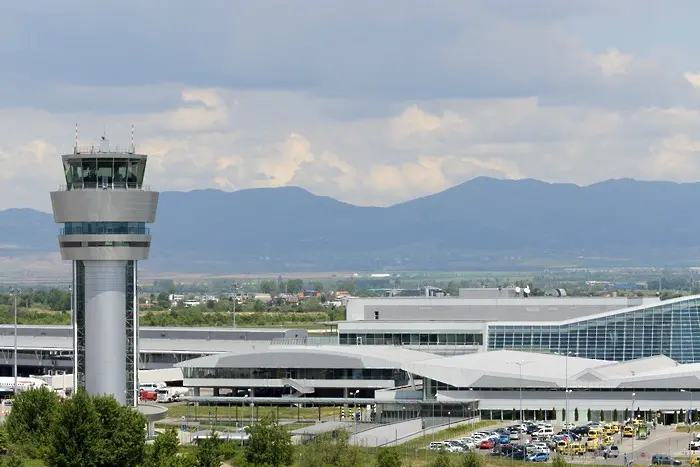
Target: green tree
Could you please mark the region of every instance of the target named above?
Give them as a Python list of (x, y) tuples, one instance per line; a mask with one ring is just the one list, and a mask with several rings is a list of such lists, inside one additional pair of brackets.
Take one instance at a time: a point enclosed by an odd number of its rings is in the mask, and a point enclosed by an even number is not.
[(460, 467), (483, 467), (484, 463), (484, 458), (476, 453), (475, 451), (471, 450), (463, 456), (461, 460)]
[(624, 413), (624, 419), (627, 420), (630, 418), (629, 415), (629, 409), (627, 408), (625, 408)]
[(73, 397), (58, 405), (52, 426), (52, 435), (48, 443), (45, 459), (48, 467), (77, 467), (98, 465), (104, 467), (136, 466), (142, 464), (145, 444), (145, 418), (138, 412), (131, 408), (120, 405), (114, 398), (105, 396), (91, 397), (80, 389)]
[(46, 457), (46, 463), (48, 467), (77, 467), (102, 465), (99, 453), (103, 447), (101, 436), (101, 426), (99, 416), (90, 398), (85, 391), (80, 390), (69, 399), (59, 405), (53, 427), (53, 435), (48, 446), (48, 453)]
[(566, 422), (566, 410), (564, 407), (561, 412), (562, 418), (561, 418), (563, 422)]
[(9, 448), (9, 439), (7, 431), (5, 427), (6, 426), (0, 425), (0, 452), (1, 454), (5, 454), (8, 452)]
[(430, 467), (451, 467), (452, 464), (446, 452), (442, 451), (439, 451), (435, 459), (434, 460), (430, 465)]
[(613, 421), (619, 421), (618, 418), (619, 412), (618, 414), (618, 409), (615, 408), (613, 411), (612, 416)]
[(259, 422), (250, 426), (246, 430), (250, 437), (249, 442), (246, 448), (245, 455), (247, 462), (253, 466), (258, 466), (277, 467), (288, 466), (292, 464), (293, 450), (290, 433), (284, 428), (279, 426), (276, 418), (269, 416), (264, 416)]
[(579, 413), (578, 408), (575, 408), (574, 411), (574, 422), (576, 422), (576, 424), (579, 420)]
[(591, 415), (591, 409), (589, 409), (591, 408), (587, 409), (587, 420), (590, 421), (592, 420)]
[(5, 426), (9, 440), (14, 445), (13, 451), (18, 450), (32, 457), (41, 457), (43, 451), (49, 442), (52, 432), (52, 422), (59, 405), (59, 399), (56, 393), (48, 388), (42, 388), (19, 392), (14, 399), (12, 409), (6, 419)]
[(600, 417), (600, 421), (603, 422), (604, 420), (604, 411), (601, 409), (599, 413)]
[[(197, 450), (196, 457), (196, 467), (220, 467), (222, 458), (221, 451), (221, 441), (218, 437), (215, 432), (212, 432), (209, 437), (201, 441)], [(276, 464), (252, 464), (255, 465), (268, 465), (273, 466)]]
[(18, 455), (13, 453), (6, 457), (2, 463), (1, 462), (2, 467), (22, 467), (26, 464), (25, 463), (22, 457)]
[(275, 281), (267, 280), (263, 280), (260, 284), (259, 288), (262, 293), (273, 294), (277, 291), (277, 285)]
[(324, 433), (316, 437), (307, 447), (302, 453), (299, 464), (305, 467), (362, 467), (366, 464), (360, 456), (360, 452), (358, 448), (349, 444), (349, 432), (342, 430), (331, 433)]
[(143, 459), (146, 433), (145, 428), (146, 420), (140, 413), (132, 408), (120, 405), (112, 396), (97, 396), (92, 398), (92, 403), (100, 421), (100, 433), (103, 448), (100, 457), (102, 467), (117, 467), (127, 465), (139, 465)]
[[(377, 467), (401, 467), (402, 465), (400, 454), (397, 448), (391, 447), (387, 448), (379, 448), (377, 455)], [(478, 465), (473, 467), (479, 467)]]
[(157, 436), (151, 448), (145, 458), (144, 467), (179, 467), (183, 465), (182, 458), (178, 456), (179, 448), (179, 440), (175, 428), (172, 428)]
[(301, 279), (290, 279), (286, 281), (286, 292), (291, 294), (295, 294), (303, 290), (304, 286), (303, 280)]

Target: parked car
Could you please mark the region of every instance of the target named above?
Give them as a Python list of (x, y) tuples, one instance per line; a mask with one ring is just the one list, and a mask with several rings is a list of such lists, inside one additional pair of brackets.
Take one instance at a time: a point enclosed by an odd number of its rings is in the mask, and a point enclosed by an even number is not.
[(613, 445), (605, 448), (601, 450), (601, 455), (606, 459), (611, 458), (615, 458), (619, 457), (619, 450), (618, 446)]
[(494, 443), (492, 440), (488, 439), (485, 439), (480, 442), (479, 447), (481, 449), (492, 449), (494, 445)]
[(682, 462), (670, 456), (664, 455), (653, 455), (651, 461), (651, 465), (671, 465), (676, 466), (682, 464)]
[(547, 452), (538, 452), (526, 458), (526, 461), (537, 462), (547, 462), (549, 459), (549, 453)]

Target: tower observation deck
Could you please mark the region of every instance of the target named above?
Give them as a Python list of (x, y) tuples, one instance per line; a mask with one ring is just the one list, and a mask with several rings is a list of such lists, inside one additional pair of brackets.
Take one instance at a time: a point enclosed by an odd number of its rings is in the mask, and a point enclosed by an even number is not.
[(103, 137), (100, 145), (83, 148), (75, 147), (73, 154), (62, 155), (66, 184), (50, 194), (55, 222), (63, 224), (58, 240), (62, 258), (73, 262), (73, 283), (74, 367), (74, 388), (85, 388), (89, 394), (112, 394), (120, 403), (137, 407), (139, 394), (138, 371), (138, 325), (137, 262), (148, 258), (151, 240), (150, 232), (145, 224), (154, 223), (159, 193), (150, 191), (143, 183), (147, 159), (146, 155), (136, 154), (133, 147), (125, 149), (110, 148), (107, 139)]

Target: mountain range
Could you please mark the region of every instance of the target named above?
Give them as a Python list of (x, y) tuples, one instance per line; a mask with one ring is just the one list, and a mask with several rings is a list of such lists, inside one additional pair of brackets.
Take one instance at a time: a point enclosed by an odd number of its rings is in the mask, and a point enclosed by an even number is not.
[[(700, 256), (697, 240), (700, 222), (689, 210), (700, 197), (700, 183), (649, 182), (626, 179), (610, 180), (583, 187), (572, 184), (548, 183), (535, 180), (502, 180), (480, 177), (432, 195), (386, 207), (359, 207), (293, 187), (251, 189), (229, 192), (206, 190), (161, 193), (156, 223), (150, 227), (153, 236), (151, 258), (141, 266), (151, 272), (242, 273), (407, 270), (505, 270), (553, 266), (634, 265), (692, 265)], [(34, 258), (57, 251), (56, 237), (60, 226), (53, 223), (53, 215), (30, 209), (9, 209), (0, 212), (0, 260)]]

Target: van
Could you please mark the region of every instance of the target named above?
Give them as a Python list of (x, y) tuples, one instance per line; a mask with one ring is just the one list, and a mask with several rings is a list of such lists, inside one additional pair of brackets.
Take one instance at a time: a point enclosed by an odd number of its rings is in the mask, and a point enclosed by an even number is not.
[(635, 435), (635, 430), (632, 426), (628, 425), (624, 427), (623, 432), (623, 436), (626, 437), (634, 437)]
[(554, 434), (553, 429), (554, 428), (548, 427), (544, 427), (540, 429), (534, 434), (538, 437), (546, 436), (550, 436)]

